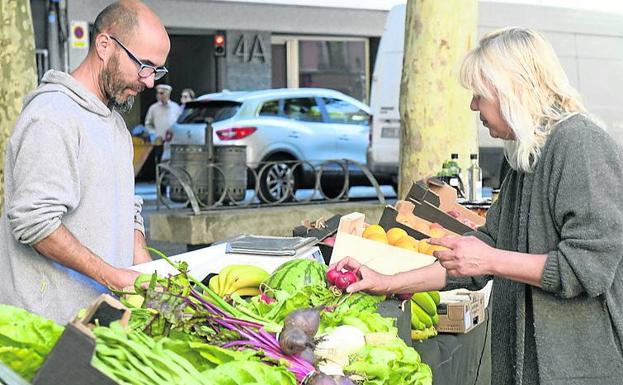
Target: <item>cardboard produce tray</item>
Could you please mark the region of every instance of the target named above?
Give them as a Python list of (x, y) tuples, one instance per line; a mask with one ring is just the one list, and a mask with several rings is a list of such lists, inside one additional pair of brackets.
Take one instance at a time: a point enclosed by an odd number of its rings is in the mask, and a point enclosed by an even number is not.
[(359, 262), (383, 274), (393, 274), (410, 270), (432, 264), (436, 259), (432, 256), (393, 246), (361, 237), (365, 227), (365, 218), (364, 214), (355, 212), (342, 217), (339, 224), (336, 238), (330, 263), (333, 264), (346, 257), (351, 257), (355, 259)]
[[(417, 202), (425, 208), (419, 208), (415, 215), (433, 222), (437, 222), (441, 214), (448, 218), (442, 219), (445, 221), (451, 220), (449, 225), (455, 229), (444, 226), (448, 229), (457, 233), (461, 234), (472, 229), (448, 214), (448, 212), (454, 211), (464, 218), (472, 222), (478, 227), (484, 225), (485, 219), (457, 202), (457, 194), (454, 188), (433, 178), (414, 183), (407, 194), (406, 200)], [(437, 209), (438, 211), (430, 209), (429, 206)]]

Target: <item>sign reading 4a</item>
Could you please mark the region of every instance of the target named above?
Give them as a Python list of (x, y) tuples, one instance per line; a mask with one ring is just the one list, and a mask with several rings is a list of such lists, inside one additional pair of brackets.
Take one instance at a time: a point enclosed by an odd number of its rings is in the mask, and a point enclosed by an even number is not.
[(239, 39), (235, 47), (234, 51), (234, 55), (240, 57), (242, 62), (250, 62), (256, 59), (261, 62), (265, 62), (265, 49), (263, 45), (262, 40), (259, 34), (254, 35), (250, 39), (246, 34), (242, 34)]

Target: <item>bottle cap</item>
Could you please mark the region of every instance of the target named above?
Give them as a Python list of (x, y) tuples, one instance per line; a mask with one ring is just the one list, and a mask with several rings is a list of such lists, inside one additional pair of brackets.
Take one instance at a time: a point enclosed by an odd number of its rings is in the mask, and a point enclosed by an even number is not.
[(458, 159), (459, 156), (458, 153), (452, 153), (451, 155), (451, 159)]
[(473, 160), (478, 158), (478, 155), (476, 154), (470, 154), (470, 159)]

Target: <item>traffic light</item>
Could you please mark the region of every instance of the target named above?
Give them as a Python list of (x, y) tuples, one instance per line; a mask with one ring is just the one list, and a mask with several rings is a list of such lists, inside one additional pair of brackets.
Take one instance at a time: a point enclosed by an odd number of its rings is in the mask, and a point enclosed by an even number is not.
[(214, 52), (215, 56), (225, 56), (226, 49), (225, 48), (226, 41), (224, 32), (217, 32), (214, 36)]

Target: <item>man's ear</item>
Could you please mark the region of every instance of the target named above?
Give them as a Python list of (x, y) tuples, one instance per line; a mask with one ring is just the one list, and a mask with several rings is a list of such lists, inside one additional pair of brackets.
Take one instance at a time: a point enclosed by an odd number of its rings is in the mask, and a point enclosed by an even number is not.
[(114, 42), (109, 38), (107, 34), (101, 33), (96, 36), (95, 43), (94, 51), (99, 58), (105, 62), (107, 62), (112, 52)]

